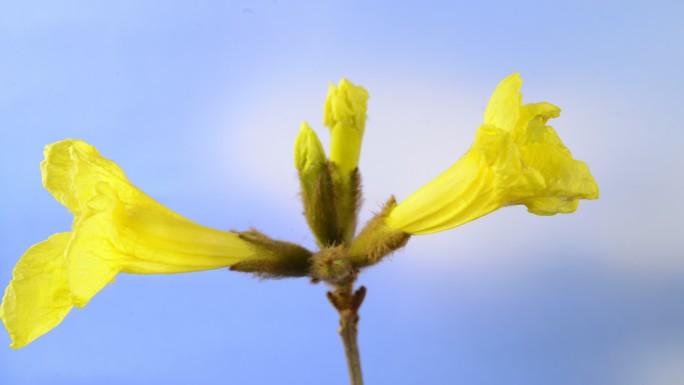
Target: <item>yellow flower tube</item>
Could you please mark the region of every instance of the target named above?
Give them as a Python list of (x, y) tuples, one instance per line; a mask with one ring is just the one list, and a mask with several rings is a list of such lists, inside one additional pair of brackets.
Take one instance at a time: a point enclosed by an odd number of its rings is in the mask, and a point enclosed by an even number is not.
[(468, 152), (450, 168), (399, 204), (386, 216), (385, 223), (391, 228), (413, 234), (428, 234), (453, 228), (506, 206), (524, 204), (531, 213), (539, 215), (553, 215), (559, 213), (572, 213), (577, 209), (579, 199), (597, 199), (599, 195), (598, 187), (585, 163), (574, 159), (551, 126), (546, 125), (547, 119), (559, 117), (560, 109), (548, 103), (522, 105), (521, 80), (518, 74), (513, 74), (502, 81), (496, 89), (485, 111), (484, 123), (477, 131), (474, 143)]
[(227, 267), (256, 258), (256, 249), (238, 234), (204, 227), (180, 216), (155, 201), (131, 184), (118, 166), (113, 162), (101, 156), (94, 147), (77, 140), (65, 140), (46, 147), (44, 160), (41, 165), (44, 186), (75, 215), (71, 232), (57, 234), (29, 249), (20, 259), (13, 272), (13, 278), (6, 290), (0, 310), (0, 317), (10, 333), (13, 348), (22, 347), (59, 324), (74, 305), (82, 307), (120, 272), (144, 274), (178, 273)]

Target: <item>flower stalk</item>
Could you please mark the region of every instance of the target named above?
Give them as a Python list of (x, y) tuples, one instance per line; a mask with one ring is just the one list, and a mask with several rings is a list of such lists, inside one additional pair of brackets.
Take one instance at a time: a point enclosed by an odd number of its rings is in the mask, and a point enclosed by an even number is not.
[(359, 318), (358, 311), (365, 297), (366, 289), (363, 285), (356, 290), (353, 289), (354, 279), (351, 279), (343, 283), (337, 285), (335, 291), (327, 291), (327, 296), (330, 302), (338, 312), (340, 316), (340, 326), (338, 331), (343, 343), (347, 362), (351, 385), (363, 385), (360, 355), (358, 344), (358, 326)]

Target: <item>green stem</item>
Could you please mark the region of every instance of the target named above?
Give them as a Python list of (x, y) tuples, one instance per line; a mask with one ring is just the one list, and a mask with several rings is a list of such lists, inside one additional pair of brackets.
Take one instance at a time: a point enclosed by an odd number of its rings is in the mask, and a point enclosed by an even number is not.
[(333, 305), (338, 311), (340, 315), (340, 325), (339, 332), (344, 346), (348, 367), (351, 385), (363, 385), (360, 357), (357, 339), (358, 333), (358, 310), (362, 303), (365, 296), (366, 290), (362, 285), (358, 290), (353, 291), (353, 281), (339, 284), (334, 292), (327, 292), (328, 298)]

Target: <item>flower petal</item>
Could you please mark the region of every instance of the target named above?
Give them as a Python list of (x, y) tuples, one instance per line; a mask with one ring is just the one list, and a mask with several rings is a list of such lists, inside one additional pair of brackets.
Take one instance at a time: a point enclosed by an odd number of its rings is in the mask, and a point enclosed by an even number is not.
[(573, 159), (571, 153), (563, 144), (553, 128), (549, 126), (545, 126), (539, 138), (535, 141), (528, 139), (526, 144), (520, 146), (521, 158), (528, 167), (538, 170), (546, 182), (545, 190), (528, 198), (522, 199), (519, 203), (525, 204), (530, 212), (540, 215), (553, 215), (557, 213), (571, 213), (576, 210), (579, 199), (597, 199), (599, 195), (598, 185), (591, 175), (588, 167), (584, 162)]
[(61, 203), (69, 209), (74, 215), (78, 215), (82, 210), (81, 205), (88, 201), (95, 193), (95, 186), (104, 181), (125, 191), (123, 187), (129, 184), (128, 180), (123, 172), (114, 162), (101, 156), (94, 147), (80, 140), (67, 139), (46, 146), (44, 152), (45, 158), (41, 165), (41, 169), (44, 187)]
[(73, 306), (67, 281), (66, 264), (64, 253), (72, 233), (56, 233), (48, 239), (33, 246), (22, 256), (13, 271), (13, 278), (6, 289), (0, 309), (0, 318), (4, 323), (12, 339), (11, 348), (21, 348), (58, 325), (69, 312)]
[(518, 120), (520, 107), (522, 103), (522, 96), (520, 92), (522, 85), (522, 80), (517, 72), (502, 80), (495, 90), (487, 106), (484, 116), (484, 124), (494, 126), (507, 131), (511, 131)]

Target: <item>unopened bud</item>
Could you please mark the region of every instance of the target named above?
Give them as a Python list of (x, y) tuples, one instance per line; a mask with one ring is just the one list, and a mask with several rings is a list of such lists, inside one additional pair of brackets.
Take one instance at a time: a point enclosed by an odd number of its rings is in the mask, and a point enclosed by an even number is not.
[(307, 174), (313, 174), (326, 165), (327, 161), (326, 155), (321, 143), (316, 134), (305, 121), (300, 125), (300, 130), (295, 142), (295, 150), (294, 154), (295, 166), (300, 173)]
[(299, 133), (295, 142), (295, 165), (298, 170), (301, 188), (301, 193), (304, 209), (304, 214), (309, 225), (318, 242), (319, 246), (323, 247), (342, 243), (342, 233), (339, 228), (337, 210), (334, 200), (335, 194), (329, 164), (322, 146), (316, 134), (306, 123), (302, 123)]
[(331, 130), (330, 160), (345, 174), (349, 174), (358, 167), (362, 140), (365, 128), (368, 93), (362, 86), (356, 86), (346, 79), (342, 79), (337, 86), (331, 83), (325, 104), (324, 123)]

